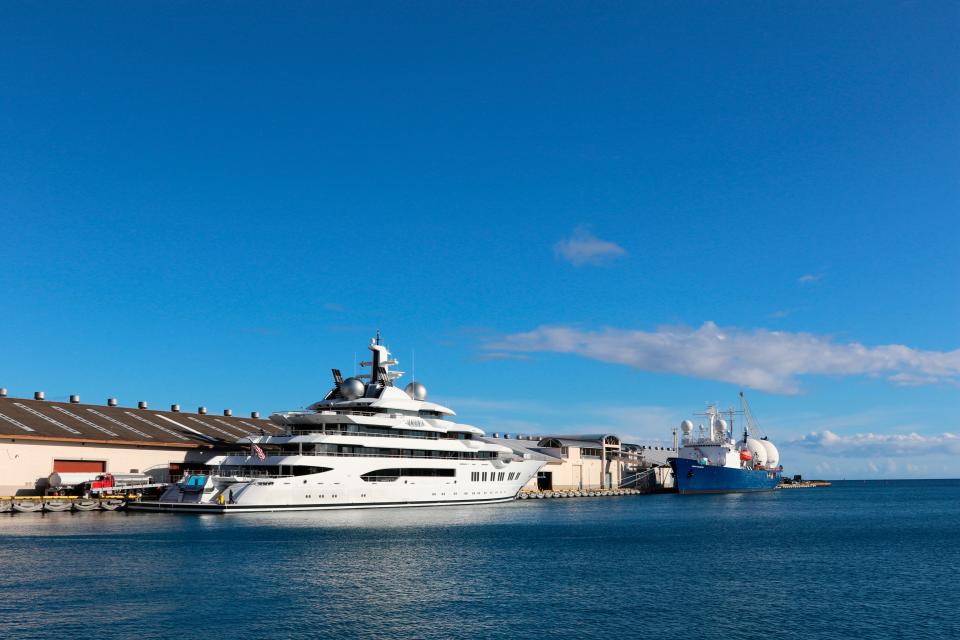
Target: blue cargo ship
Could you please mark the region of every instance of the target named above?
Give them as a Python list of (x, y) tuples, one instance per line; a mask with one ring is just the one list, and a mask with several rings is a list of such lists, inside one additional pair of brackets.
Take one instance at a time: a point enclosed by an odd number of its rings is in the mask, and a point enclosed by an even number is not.
[[(701, 424), (695, 433), (692, 421), (684, 420), (681, 424), (681, 445), (678, 449), (677, 457), (668, 459), (674, 473), (676, 489), (682, 494), (742, 492), (768, 491), (776, 489), (779, 485), (782, 468), (779, 464), (779, 451), (766, 437), (755, 437), (759, 431), (743, 393), (741, 393), (742, 410), (738, 412), (731, 410), (725, 412), (730, 421), (723, 419), (715, 406), (710, 406), (704, 415), (708, 418), (707, 427)], [(746, 418), (746, 426), (740, 439), (734, 440), (733, 422), (735, 413), (742, 413)]]
[(683, 494), (708, 493), (749, 492), (774, 490), (778, 485), (780, 480), (780, 470), (732, 468), (700, 464), (695, 460), (680, 458), (671, 458), (670, 463), (675, 475), (678, 491)]

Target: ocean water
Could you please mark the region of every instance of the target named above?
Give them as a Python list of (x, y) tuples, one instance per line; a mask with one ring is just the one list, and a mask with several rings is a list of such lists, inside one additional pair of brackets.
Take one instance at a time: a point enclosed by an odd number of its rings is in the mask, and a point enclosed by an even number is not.
[(960, 481), (837, 482), (830, 488), (786, 490), (756, 495), (658, 496), (524, 501), (501, 505), (222, 516), (97, 513), (0, 515), (0, 635), (4, 638), (188, 638), (204, 640), (246, 638), (676, 638), (960, 638)]

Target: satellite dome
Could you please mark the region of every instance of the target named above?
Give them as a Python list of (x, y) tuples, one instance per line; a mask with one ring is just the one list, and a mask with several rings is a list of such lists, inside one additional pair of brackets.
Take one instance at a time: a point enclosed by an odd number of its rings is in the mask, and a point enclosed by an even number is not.
[(345, 399), (352, 400), (359, 398), (365, 394), (365, 384), (359, 378), (351, 377), (343, 381), (340, 387), (340, 393)]
[(415, 400), (422, 401), (426, 399), (427, 395), (427, 389), (424, 384), (415, 381), (406, 385), (404, 390), (409, 396)]
[(727, 428), (726, 422), (722, 419), (719, 419), (714, 422), (713, 426), (715, 437), (721, 438), (725, 435)]
[(680, 426), (682, 433), (690, 433), (693, 429), (693, 425), (692, 421), (688, 420), (683, 420)]

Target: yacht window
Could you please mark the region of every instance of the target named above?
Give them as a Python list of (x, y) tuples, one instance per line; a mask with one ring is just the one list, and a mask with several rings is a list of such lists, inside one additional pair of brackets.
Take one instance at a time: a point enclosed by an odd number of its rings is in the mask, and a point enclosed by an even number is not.
[(381, 469), (369, 472), (361, 475), (362, 480), (369, 482), (388, 482), (393, 481), (400, 477), (455, 477), (456, 473), (456, 469), (432, 468), (391, 468), (389, 469)]
[(298, 465), (296, 466), (292, 466), (293, 475), (296, 476), (316, 474), (326, 472), (333, 469), (326, 467), (302, 466)]

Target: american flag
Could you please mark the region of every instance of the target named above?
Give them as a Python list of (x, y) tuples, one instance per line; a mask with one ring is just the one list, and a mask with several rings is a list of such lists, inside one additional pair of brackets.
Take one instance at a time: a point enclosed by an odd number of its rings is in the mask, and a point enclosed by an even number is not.
[(252, 451), (261, 461), (266, 459), (265, 453), (263, 451), (256, 443), (252, 443)]

